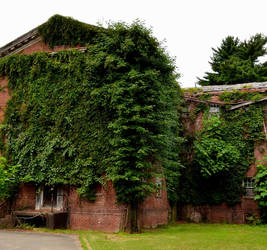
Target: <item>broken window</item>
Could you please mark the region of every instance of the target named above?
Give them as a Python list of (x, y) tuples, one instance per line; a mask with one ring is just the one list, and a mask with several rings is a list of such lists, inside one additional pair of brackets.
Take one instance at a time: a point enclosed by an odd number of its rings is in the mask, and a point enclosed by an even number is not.
[(53, 186), (47, 186), (41, 185), (38, 189), (36, 193), (36, 210), (45, 209), (49, 209), (54, 210), (52, 209), (58, 210), (62, 210), (63, 208), (63, 200), (64, 196), (63, 187), (61, 186), (57, 186), (51, 187)]
[(216, 115), (218, 118), (220, 115), (220, 110), (219, 105), (214, 104), (210, 104), (209, 115), (208, 119), (209, 118), (210, 120), (211, 116)]
[(255, 185), (255, 181), (253, 177), (247, 177), (247, 179), (246, 177), (244, 181), (245, 195), (247, 197), (254, 197), (255, 193), (254, 192)]
[(155, 184), (156, 182), (157, 189), (156, 198), (162, 198), (162, 178), (156, 177)]

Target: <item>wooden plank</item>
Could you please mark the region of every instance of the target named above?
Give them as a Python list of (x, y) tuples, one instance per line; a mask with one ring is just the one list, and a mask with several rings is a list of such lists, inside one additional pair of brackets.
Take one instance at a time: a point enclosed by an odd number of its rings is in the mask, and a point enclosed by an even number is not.
[(241, 104), (233, 106), (227, 110), (231, 111), (229, 110), (234, 110), (239, 108), (247, 106), (251, 104), (257, 103), (267, 100), (267, 97), (265, 97), (261, 99), (253, 102), (254, 101), (251, 101)]

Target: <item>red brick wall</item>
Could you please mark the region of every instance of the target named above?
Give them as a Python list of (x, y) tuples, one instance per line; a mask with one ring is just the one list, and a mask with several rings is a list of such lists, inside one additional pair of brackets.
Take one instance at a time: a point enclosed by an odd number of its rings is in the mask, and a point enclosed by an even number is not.
[(257, 208), (257, 204), (253, 199), (249, 198), (243, 198), (241, 203), (234, 206), (230, 207), (225, 203), (219, 205), (209, 206), (208, 205), (204, 206), (197, 206), (187, 205), (183, 206), (182, 211), (182, 219), (185, 220), (189, 220), (189, 221), (193, 219), (195, 214), (199, 214), (198, 218), (200, 218), (199, 222), (204, 221), (214, 223), (227, 223), (242, 224), (247, 222), (246, 217), (256, 214), (259, 214), (259, 209)]
[(30, 183), (25, 183), (27, 184), (21, 184), (19, 187), (19, 191), (13, 204), (13, 208), (14, 210), (29, 209), (35, 209), (35, 200), (36, 190), (35, 185)]
[[(47, 44), (43, 43), (45, 42), (39, 41), (26, 48), (22, 51), (21, 50), (20, 54), (31, 54), (37, 52), (53, 52), (72, 48), (69, 46), (55, 46), (52, 50)], [(79, 48), (81, 46), (76, 46), (76, 48)]]
[[(210, 222), (217, 223), (235, 223), (239, 224), (247, 222), (245, 218), (253, 214), (259, 214), (259, 210), (257, 206), (257, 202), (252, 198), (243, 197), (241, 203), (236, 205), (232, 207), (227, 206), (225, 203), (219, 205), (213, 206), (196, 206), (186, 205), (182, 207), (182, 219), (186, 220), (194, 217), (194, 214), (201, 215), (202, 220), (206, 220)], [(254, 177), (256, 173), (256, 169), (257, 161), (261, 160), (267, 152), (267, 142), (263, 142), (259, 145), (255, 145), (254, 151), (254, 155), (256, 159), (256, 164), (252, 164), (246, 174), (247, 177)], [(186, 120), (185, 127), (185, 134), (191, 134), (202, 129), (203, 114), (200, 113), (193, 122), (189, 119)], [(189, 102), (189, 111), (192, 113), (195, 107), (195, 103)], [(218, 101), (218, 96), (215, 96), (219, 93), (211, 93), (216, 95), (212, 97), (212, 101)], [(265, 104), (265, 113), (267, 110), (267, 104)], [(267, 122), (265, 118), (265, 125), (267, 128)]]
[(0, 92), (0, 123), (2, 123), (4, 119), (4, 114), (6, 106), (6, 104), (10, 97), (8, 92), (7, 83), (7, 78), (3, 78), (1, 79), (0, 77), (0, 87), (2, 90)]
[[(127, 222), (128, 221), (128, 206), (122, 205), (118, 205), (116, 202), (116, 194), (111, 182), (109, 182), (106, 188), (100, 185), (97, 187), (96, 200), (92, 201), (80, 200), (78, 195), (76, 189), (72, 186), (69, 197), (70, 217), (70, 229), (86, 229), (108, 231), (113, 232), (117, 232), (121, 230), (129, 230)], [(155, 194), (149, 197), (139, 206), (138, 215), (138, 222), (141, 228), (153, 228), (159, 225), (166, 224), (168, 223), (168, 206), (166, 190), (162, 190), (161, 194), (158, 198)]]
[[(69, 228), (74, 229), (81, 229), (98, 230), (110, 232), (127, 231), (129, 230), (129, 218), (127, 218), (128, 214), (128, 206), (124, 205), (118, 205), (116, 202), (116, 194), (111, 182), (108, 182), (106, 187), (99, 185), (96, 191), (96, 197), (95, 201), (91, 201), (80, 199), (80, 198), (75, 187), (70, 187), (69, 191), (67, 185), (64, 191), (64, 210), (69, 210)], [(139, 206), (138, 215), (138, 222), (141, 228), (154, 228), (160, 225), (168, 223), (168, 207), (166, 190), (162, 190), (161, 195), (153, 195), (149, 197)], [(29, 209), (34, 210), (35, 208), (35, 195), (36, 189), (34, 184), (29, 183), (25, 184), (21, 184), (13, 206), (13, 210)]]
[(139, 222), (142, 228), (154, 228), (160, 225), (163, 225), (168, 223), (168, 206), (167, 193), (166, 188), (163, 188), (160, 192), (149, 197), (141, 204), (140, 203), (138, 214), (139, 218)]
[(116, 204), (116, 196), (115, 191), (110, 182), (109, 181), (106, 188), (100, 185), (97, 187), (96, 194), (96, 201), (80, 200), (76, 188), (72, 187), (71, 188), (69, 196), (70, 219), (70, 223), (69, 225), (71, 229), (84, 229), (99, 230), (104, 231), (117, 232), (123, 229), (127, 210), (126, 206)]

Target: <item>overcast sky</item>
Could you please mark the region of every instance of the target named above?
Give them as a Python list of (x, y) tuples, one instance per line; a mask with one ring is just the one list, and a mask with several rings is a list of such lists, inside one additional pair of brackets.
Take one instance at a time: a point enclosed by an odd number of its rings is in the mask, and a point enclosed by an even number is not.
[(9, 0), (7, 1), (1, 1), (0, 26), (1, 33), (0, 38), (0, 47), (20, 36), (39, 25), (43, 23), (51, 16), (55, 14), (59, 14), (72, 17), (86, 23), (95, 24), (99, 22), (104, 24), (109, 21), (124, 21), (129, 23), (138, 18), (146, 23), (146, 27), (152, 27), (154, 35), (161, 41), (165, 40), (165, 46), (170, 55), (176, 58), (176, 64), (181, 75), (179, 81), (183, 87), (189, 87), (194, 86), (197, 79), (196, 77), (203, 77), (205, 71), (210, 71), (210, 67), (208, 62), (212, 53), (211, 48), (219, 46), (222, 39), (229, 35), (236, 36), (242, 39), (247, 39), (258, 32), (267, 35), (267, 0), (93, 0), (42, 0)]

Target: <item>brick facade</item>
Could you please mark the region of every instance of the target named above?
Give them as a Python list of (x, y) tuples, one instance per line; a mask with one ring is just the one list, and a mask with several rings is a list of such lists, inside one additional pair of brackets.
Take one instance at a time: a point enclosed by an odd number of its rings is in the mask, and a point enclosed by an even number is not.
[[(96, 198), (93, 202), (86, 199), (80, 199), (80, 198), (75, 187), (66, 185), (64, 188), (64, 202), (63, 211), (67, 211), (69, 216), (68, 221), (68, 227), (71, 229), (85, 229), (106, 231), (110, 232), (127, 231), (129, 230), (128, 217), (128, 206), (124, 205), (120, 205), (116, 203), (116, 194), (111, 182), (108, 182), (106, 187), (99, 185), (96, 189)], [(141, 228), (156, 228), (158, 225), (167, 224), (168, 220), (168, 215), (167, 196), (166, 191), (162, 190), (161, 195), (156, 194), (147, 198), (139, 207), (138, 216), (138, 222)], [(36, 187), (33, 183), (20, 184), (19, 192), (14, 201), (12, 209), (15, 210), (21, 210), (47, 212), (51, 212), (46, 209), (35, 210), (36, 194)]]
[[(108, 231), (113, 232), (117, 232), (121, 230), (125, 231), (129, 230), (129, 207), (125, 205), (120, 205), (116, 203), (116, 194), (111, 182), (108, 182), (106, 187), (99, 185), (96, 191), (96, 197), (95, 201), (81, 200), (75, 187), (64, 186), (64, 201), (63, 210), (68, 212), (68, 226), (72, 229), (86, 229)], [(233, 207), (229, 207), (225, 204), (214, 206), (202, 206), (194, 207), (190, 205), (183, 206), (182, 211), (182, 215), (183, 219), (191, 218), (193, 217), (197, 220), (205, 220), (211, 222), (244, 223), (246, 220), (246, 216), (250, 215), (258, 211), (256, 202), (250, 198), (243, 198), (241, 203)], [(139, 205), (138, 216), (138, 222), (141, 227), (149, 228), (168, 223), (168, 205), (166, 188), (159, 193), (155, 194), (147, 198), (143, 203)], [(19, 192), (15, 199), (13, 206), (14, 210), (28, 209), (34, 210), (36, 201), (36, 185), (29, 183), (20, 185)], [(37, 52), (53, 52), (70, 48), (67, 46), (57, 46), (52, 49), (38, 39), (31, 41), (30, 46), (25, 46), (15, 52), (21, 54), (29, 54)], [(7, 87), (7, 77), (0, 79), (0, 87), (4, 89), (0, 93), (0, 123), (4, 118), (4, 111), (9, 97), (9, 93)], [(191, 134), (195, 131), (200, 131), (202, 127), (203, 116), (200, 112), (193, 123), (189, 118), (185, 124), (185, 134)], [(255, 156), (257, 160), (262, 158), (267, 149), (267, 143), (263, 143), (262, 145), (255, 147)], [(256, 169), (253, 164), (247, 173), (248, 178), (254, 176)], [(192, 112), (195, 106), (194, 102), (188, 102), (189, 112)], [(214, 95), (213, 100), (218, 102), (218, 98)], [(219, 87), (216, 91), (220, 91)]]
[[(128, 231), (128, 207), (124, 205), (118, 205), (116, 202), (116, 194), (111, 182), (109, 182), (106, 188), (99, 185), (97, 188), (95, 201), (81, 200), (75, 187), (71, 187), (65, 186), (64, 191), (64, 202), (63, 209), (69, 212), (68, 226), (72, 229), (86, 229), (108, 231), (113, 232), (117, 232), (121, 230)], [(166, 190), (162, 190), (160, 198), (155, 194), (154, 196), (148, 197), (146, 201), (140, 204), (138, 222), (141, 227), (155, 227), (162, 224), (167, 224), (168, 220), (168, 206)], [(19, 210), (24, 209), (31, 210), (35, 210), (36, 194), (36, 188), (34, 184), (28, 183), (20, 185), (19, 192), (13, 204), (13, 210)], [(41, 41), (38, 38), (35, 42), (31, 42), (30, 46), (26, 46), (21, 50), (16, 53), (22, 54), (29, 54), (37, 52), (53, 52), (71, 48), (68, 46), (56, 46), (52, 49)], [(2, 122), (4, 118), (4, 112), (9, 96), (7, 88), (0, 92), (0, 122)], [(0, 86), (3, 87), (7, 86), (7, 78), (0, 79)]]
[[(205, 221), (215, 223), (232, 223), (241, 224), (247, 222), (246, 218), (252, 215), (259, 214), (259, 210), (256, 202), (253, 197), (247, 197), (243, 196), (245, 197), (241, 197), (241, 203), (231, 207), (224, 203), (219, 205), (209, 206), (202, 206), (182, 205), (180, 217), (184, 220), (189, 220), (198, 222)], [(199, 112), (194, 120), (191, 119), (187, 116), (184, 117), (185, 121), (185, 134), (192, 134), (201, 131), (203, 124), (203, 113)], [(235, 86), (212, 86), (204, 87), (204, 92), (208, 92), (211, 96), (211, 102), (219, 104), (219, 105), (224, 103), (220, 101), (218, 95), (222, 93), (218, 91), (229, 90), (236, 90), (237, 88), (242, 89), (243, 84)], [(263, 141), (260, 145), (255, 145), (254, 152), (255, 160), (256, 164), (252, 164), (246, 174), (246, 177), (254, 177), (256, 174), (256, 165), (259, 160), (262, 160), (267, 151), (267, 142)], [(266, 89), (267, 84), (259, 83), (255, 85), (260, 89), (254, 89), (248, 90), (247, 88), (242, 91), (261, 92), (267, 92), (267, 87)], [(191, 95), (189, 93), (186, 97), (190, 97), (187, 102), (188, 108), (189, 113), (193, 113), (197, 102), (192, 101)], [(267, 104), (264, 104), (264, 111), (266, 112), (267, 108)], [(264, 121), (266, 128), (267, 122), (266, 117)], [(199, 97), (194, 97), (195, 101)], [(214, 89), (216, 92), (211, 91)]]
[(247, 222), (247, 217), (257, 214), (259, 214), (259, 210), (255, 201), (251, 198), (242, 198), (241, 203), (231, 207), (224, 203), (219, 205), (207, 206), (209, 205), (204, 206), (200, 206), (184, 205), (182, 208), (182, 212), (181, 216), (184, 220), (198, 222), (224, 223), (242, 224)]

